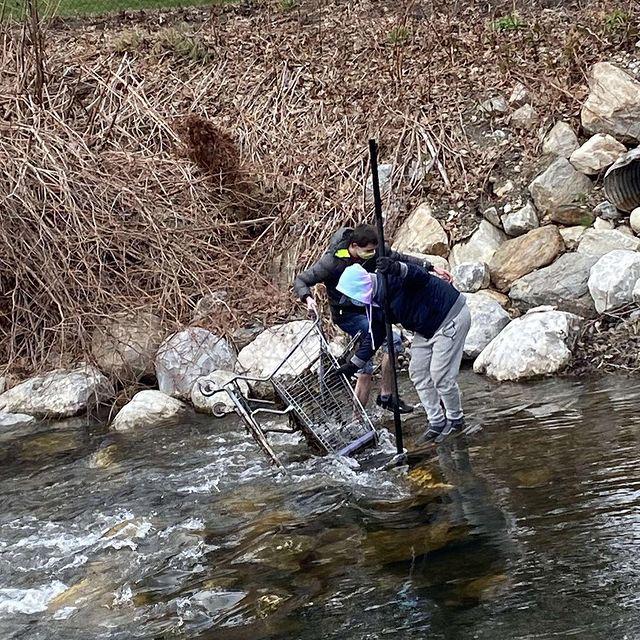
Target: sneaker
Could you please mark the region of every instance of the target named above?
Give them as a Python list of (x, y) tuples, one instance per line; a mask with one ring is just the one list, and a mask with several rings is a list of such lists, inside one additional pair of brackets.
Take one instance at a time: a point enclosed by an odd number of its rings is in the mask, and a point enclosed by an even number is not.
[(438, 442), (442, 441), (447, 437), (455, 433), (461, 432), (465, 425), (464, 417), (458, 419), (452, 420), (447, 419), (445, 428), (443, 429), (438, 438)]
[[(386, 410), (393, 411), (394, 407), (393, 396), (383, 399), (381, 395), (378, 395), (376, 399), (376, 404)], [(401, 414), (406, 414), (414, 412), (414, 407), (405, 403), (400, 397), (398, 400), (398, 406)]]
[(416, 444), (423, 444), (433, 440), (437, 438), (442, 432), (446, 426), (446, 421), (438, 424), (429, 424), (427, 429), (423, 435), (416, 440)]

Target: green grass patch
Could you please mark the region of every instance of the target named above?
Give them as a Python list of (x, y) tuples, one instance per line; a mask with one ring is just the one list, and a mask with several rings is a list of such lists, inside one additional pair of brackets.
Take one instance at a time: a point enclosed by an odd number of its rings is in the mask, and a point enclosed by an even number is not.
[(500, 32), (511, 31), (517, 31), (525, 26), (524, 22), (515, 12), (498, 18), (492, 22), (493, 30)]
[[(124, 10), (136, 10), (173, 8), (191, 6), (220, 6), (234, 3), (238, 0), (39, 0), (39, 6), (41, 15), (57, 15), (61, 16), (90, 15), (112, 13)], [(25, 0), (0, 0), (0, 15), (18, 18), (24, 14)]]

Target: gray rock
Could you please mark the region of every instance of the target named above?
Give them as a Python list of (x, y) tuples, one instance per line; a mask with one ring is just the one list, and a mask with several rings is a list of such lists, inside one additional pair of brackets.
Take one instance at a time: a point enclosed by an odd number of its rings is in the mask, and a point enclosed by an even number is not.
[(490, 273), (488, 267), (485, 263), (463, 263), (454, 267), (452, 272), (454, 284), (459, 291), (464, 292), (475, 292), (480, 289), (488, 287), (490, 280)]
[(570, 159), (571, 164), (579, 171), (587, 175), (596, 175), (610, 166), (619, 158), (627, 152), (626, 147), (611, 136), (606, 134), (596, 134), (571, 154)]
[(425, 203), (421, 203), (401, 226), (396, 235), (394, 245), (398, 251), (440, 255), (446, 257), (449, 252), (449, 241), (446, 232), (440, 223), (432, 214), (432, 209)]
[(503, 96), (495, 96), (481, 103), (480, 106), (481, 110), (489, 115), (494, 116), (502, 115), (508, 112), (509, 107), (507, 102)]
[(525, 104), (520, 107), (512, 114), (510, 122), (514, 126), (520, 129), (527, 130), (532, 130), (537, 126), (539, 119), (539, 113), (529, 104)]
[(498, 302), (486, 295), (469, 293), (465, 295), (471, 316), (471, 327), (465, 341), (464, 352), (464, 357), (470, 359), (477, 357), (485, 348), (502, 330), (511, 320), (509, 315)]
[(577, 136), (571, 127), (566, 122), (557, 122), (543, 140), (542, 151), (544, 155), (550, 155), (565, 158), (569, 158), (573, 152), (579, 147), (579, 142)]
[(0, 412), (0, 430), (9, 430), (29, 426), (35, 423), (35, 418), (29, 415), (16, 413), (8, 413)]
[(135, 394), (131, 401), (122, 408), (116, 416), (111, 425), (112, 430), (122, 432), (135, 431), (143, 429), (170, 425), (178, 423), (190, 412), (188, 406), (182, 402), (157, 390), (144, 390)]
[(563, 239), (565, 246), (568, 250), (573, 251), (577, 246), (586, 229), (584, 226), (580, 225), (575, 225), (577, 226), (565, 227), (560, 228), (559, 231)]
[[(394, 167), (394, 165), (392, 164), (383, 163), (378, 165), (378, 176), (380, 191), (383, 197), (387, 196), (391, 192)], [(371, 175), (369, 175), (365, 186), (366, 193), (365, 193), (367, 200), (372, 200), (373, 196), (373, 179)]]
[(633, 302), (633, 293), (635, 285), (640, 278), (640, 253), (635, 251), (615, 250), (600, 257), (591, 269), (590, 276), (588, 282), (589, 290), (595, 303), (596, 310), (601, 313), (620, 307)]
[(35, 377), (13, 387), (0, 396), (0, 410), (13, 413), (22, 413), (38, 417), (59, 418), (69, 417), (92, 409), (97, 405), (113, 398), (115, 394), (113, 386), (103, 374), (92, 366), (82, 365), (75, 369), (54, 371), (42, 376)]
[(199, 327), (192, 327), (176, 333), (163, 342), (158, 351), (155, 360), (155, 367), (160, 391), (167, 395), (184, 399), (190, 399), (193, 386), (197, 379), (219, 369), (233, 369), (236, 362), (235, 353), (227, 341), (209, 331)]
[(598, 217), (602, 219), (611, 221), (615, 221), (621, 218), (622, 214), (614, 205), (607, 201), (605, 201), (597, 205), (594, 209), (594, 214)]
[(502, 219), (504, 231), (510, 236), (516, 237), (524, 234), (539, 226), (539, 222), (536, 210), (532, 203), (528, 202), (525, 206), (518, 210), (507, 214)]
[(470, 262), (483, 262), (488, 264), (496, 251), (508, 238), (505, 233), (495, 227), (487, 221), (483, 220), (470, 239), (453, 247), (450, 258), (450, 262), (452, 266), (459, 264)]
[(637, 251), (640, 247), (640, 239), (630, 236), (614, 229), (596, 230), (598, 229), (587, 229), (580, 239), (577, 250), (580, 253), (599, 257), (615, 250), (624, 250)]
[(630, 217), (630, 225), (633, 230), (636, 234), (640, 234), (640, 208), (636, 208), (631, 212)]
[(0, 377), (0, 394), (4, 393), (6, 389), (6, 378), (1, 376)]
[(530, 192), (536, 209), (541, 212), (549, 212), (559, 206), (573, 203), (582, 199), (593, 189), (592, 181), (587, 176), (577, 171), (565, 158), (558, 158), (541, 174), (534, 179), (528, 188)]
[(483, 211), (483, 217), (487, 220), (494, 226), (498, 228), (502, 228), (502, 224), (497, 208), (494, 206), (489, 207)]
[(635, 235), (632, 229), (628, 226), (622, 224), (617, 227), (616, 226), (616, 230), (627, 235), (631, 237), (635, 237)]
[(552, 305), (563, 311), (571, 312), (584, 317), (593, 317), (595, 313), (595, 307), (588, 286), (588, 281), (591, 267), (598, 261), (598, 257), (573, 253), (568, 253), (559, 257), (553, 264), (528, 274), (516, 281), (510, 290), (509, 295), (519, 308), (526, 310), (544, 305)]
[(560, 311), (548, 310), (544, 307), (540, 310), (532, 310), (523, 316), (512, 321), (502, 331), (481, 353), (474, 363), (474, 372), (483, 373), (499, 381), (527, 379), (558, 372), (570, 362), (572, 351), (579, 333), (582, 319), (576, 315)]
[[(640, 279), (639, 279), (634, 286), (632, 293), (632, 297), (634, 302), (638, 305), (640, 305)], [(633, 313), (636, 313), (639, 317), (640, 315), (640, 310), (638, 310)]]
[(514, 87), (509, 99), (509, 103), (512, 105), (517, 105), (525, 103), (529, 96), (529, 93), (526, 87), (522, 83), (518, 82)]
[[(231, 398), (231, 395), (223, 388), (239, 374), (231, 371), (217, 370), (208, 375), (198, 379), (194, 385), (192, 391), (191, 400), (194, 407), (197, 411), (218, 416), (234, 412), (235, 405)], [(245, 397), (249, 397), (250, 389), (246, 381), (242, 380), (237, 380), (237, 387), (233, 386), (231, 388), (232, 392), (237, 393), (238, 391)], [(202, 392), (203, 388), (206, 391), (212, 391), (218, 389), (222, 390), (210, 396), (205, 396)]]
[(581, 118), (584, 129), (590, 133), (606, 133), (624, 142), (636, 142), (640, 140), (640, 83), (634, 79), (623, 70), (608, 62), (601, 62), (594, 65), (591, 71), (589, 83), (590, 93), (581, 110)]
[(226, 302), (229, 297), (227, 290), (219, 290), (204, 295), (197, 301), (191, 321), (194, 325), (200, 323), (210, 318), (215, 314), (229, 307)]

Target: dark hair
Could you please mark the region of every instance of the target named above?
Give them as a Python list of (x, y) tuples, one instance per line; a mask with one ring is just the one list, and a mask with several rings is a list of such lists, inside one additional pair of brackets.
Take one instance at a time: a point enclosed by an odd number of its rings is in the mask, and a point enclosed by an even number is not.
[(364, 247), (373, 244), (378, 245), (379, 242), (377, 230), (374, 226), (367, 224), (363, 224), (355, 227), (351, 235), (350, 242), (360, 247)]

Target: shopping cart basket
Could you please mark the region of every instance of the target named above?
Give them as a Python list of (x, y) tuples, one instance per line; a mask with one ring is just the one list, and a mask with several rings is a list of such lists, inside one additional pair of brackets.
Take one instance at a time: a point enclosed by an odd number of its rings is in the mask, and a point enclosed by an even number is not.
[[(278, 466), (283, 466), (269, 443), (266, 434), (271, 431), (284, 431), (268, 427), (266, 420), (272, 421), (274, 415), (279, 416), (289, 415), (294, 429), (302, 431), (311, 447), (322, 454), (350, 455), (378, 441), (376, 432), (368, 416), (345, 376), (337, 373), (339, 362), (331, 352), (318, 320), (305, 326), (292, 349), (267, 377), (260, 378), (239, 374), (221, 388), (200, 383), (200, 391), (204, 396), (210, 397), (217, 393), (226, 392), (257, 443)], [(276, 402), (247, 397), (240, 387), (244, 382), (252, 386), (266, 383), (271, 385), (277, 398)]]

